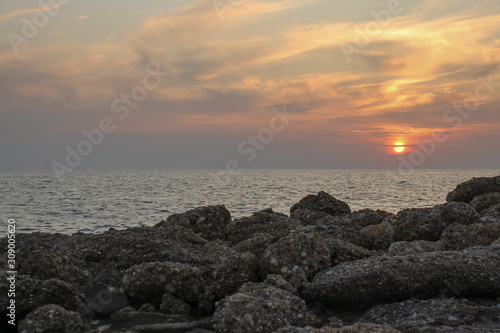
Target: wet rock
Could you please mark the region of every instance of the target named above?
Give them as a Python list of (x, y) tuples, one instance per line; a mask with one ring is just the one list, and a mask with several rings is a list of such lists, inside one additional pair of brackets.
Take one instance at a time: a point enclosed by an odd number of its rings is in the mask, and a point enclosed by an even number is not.
[(442, 205), (438, 205), (432, 208), (428, 208), (406, 209), (400, 212), (394, 217), (388, 220), (394, 227), (395, 232), (394, 241), (407, 241), (420, 240), (437, 241), (448, 225), (455, 223), (466, 225), (476, 223), (480, 223), (480, 216), (469, 204), (452, 202)]
[(351, 210), (348, 204), (333, 197), (329, 194), (325, 192), (321, 191), (316, 195), (310, 194), (305, 197), (295, 204), (290, 208), (290, 213), (293, 214), (295, 210), (299, 209), (303, 209), (311, 211), (317, 211), (324, 212), (333, 216), (338, 215), (346, 214), (350, 214)]
[(242, 252), (246, 252), (253, 253), (257, 258), (261, 258), (265, 251), (274, 241), (274, 237), (271, 235), (263, 233), (258, 233), (251, 238), (243, 241), (234, 246), (234, 250)]
[[(30, 277), (18, 275), (16, 278), (16, 311), (21, 317), (31, 312), (44, 305), (51, 304), (59, 305), (70, 311), (77, 311), (84, 320), (90, 319), (90, 313), (85, 304), (85, 297), (77, 288), (66, 282), (55, 279), (43, 280), (31, 279)], [(5, 276), (2, 276), (0, 282), (0, 289), (1, 295), (7, 295), (9, 289), (7, 283)], [(0, 297), (0, 303), (1, 309), (6, 309), (9, 301), (7, 297)]]
[(458, 185), (452, 192), (448, 193), (446, 200), (449, 202), (464, 202), (469, 203), (475, 197), (479, 195), (496, 192), (500, 192), (500, 175), (495, 177), (486, 177), (474, 178)]
[(386, 222), (381, 223), (376, 225), (370, 225), (365, 227), (360, 230), (360, 234), (366, 236), (370, 240), (370, 244), (369, 249), (374, 250), (387, 250), (393, 242), (395, 232), (393, 227), (390, 223)]
[(500, 194), (499, 192), (495, 192), (493, 193), (489, 193), (481, 195), (475, 196), (469, 204), (472, 207), (483, 215), (482, 212), (490, 207), (495, 205), (500, 204)]
[(328, 248), (323, 238), (316, 234), (296, 233), (282, 238), (268, 248), (259, 263), (259, 273), (262, 279), (266, 278), (268, 274), (280, 274), (286, 277), (289, 271), (295, 266), (301, 267), (309, 279), (319, 272), (330, 267), (331, 259)]
[(173, 323), (182, 322), (182, 323), (191, 321), (191, 318), (189, 316), (158, 313), (148, 312), (131, 311), (123, 312), (121, 311), (116, 313), (111, 316), (111, 321), (113, 328), (133, 327), (141, 325), (154, 324)]
[(414, 241), (410, 242), (404, 241), (396, 242), (392, 243), (388, 250), (388, 254), (397, 256), (422, 253), (426, 252), (430, 252), (441, 251), (445, 250), (445, 244), (441, 241), (433, 242), (427, 241), (421, 240), (423, 241)]
[(189, 315), (191, 311), (191, 307), (185, 302), (168, 293), (165, 293), (162, 298), (162, 302), (160, 306), (160, 312), (167, 314), (172, 314)]
[(329, 216), (331, 215), (323, 211), (315, 211), (307, 209), (305, 209), (299, 208), (301, 209), (296, 209), (291, 213), (290, 217), (297, 220), (301, 221), (302, 224), (306, 225), (313, 224), (318, 220), (324, 217)]
[(367, 323), (385, 324), (402, 331), (422, 331), (429, 332), (433, 327), (438, 329), (442, 326), (453, 328), (468, 325), (488, 325), (497, 324), (500, 317), (500, 310), (499, 303), (491, 300), (481, 300), (477, 303), (466, 299), (459, 299), (452, 298), (448, 299), (416, 300), (409, 300), (399, 303), (378, 305), (368, 310), (359, 321)]
[(274, 241), (289, 234), (291, 230), (294, 230), (301, 226), (300, 222), (283, 214), (273, 212), (271, 208), (254, 213), (249, 217), (244, 217), (233, 221), (227, 226), (226, 231), (227, 239), (233, 246), (245, 240), (252, 238), (257, 234), (265, 233), (272, 236)]
[(355, 323), (355, 324), (346, 326), (338, 327), (331, 327), (327, 326), (320, 328), (314, 328), (309, 326), (301, 328), (297, 327), (289, 327), (281, 328), (273, 333), (397, 333), (402, 332), (386, 325), (382, 325), (366, 323)]
[(356, 245), (344, 240), (335, 238), (326, 238), (325, 243), (328, 247), (331, 259), (331, 266), (344, 262), (352, 261), (369, 257), (375, 254), (372, 251)]
[(218, 304), (214, 316), (214, 328), (215, 332), (271, 332), (285, 326), (305, 326), (314, 320), (314, 316), (308, 312), (304, 300), (287, 291), (262, 284), (250, 284), (245, 285), (236, 293), (223, 299)]
[(200, 233), (207, 240), (225, 239), (225, 228), (231, 221), (231, 217), (230, 213), (224, 205), (218, 205), (216, 206), (211, 206), (199, 207), (180, 214), (174, 214), (168, 217), (167, 220), (155, 225), (155, 227), (161, 227), (167, 224), (179, 225), (180, 226), (191, 229), (196, 233)]
[(121, 289), (103, 284), (95, 284), (97, 285), (88, 286), (81, 289), (85, 296), (87, 307), (97, 315), (100, 316), (108, 316), (120, 310), (129, 306), (129, 301), (125, 294)]
[(500, 278), (500, 247), (475, 247), (460, 251), (434, 252), (403, 256), (388, 257), (384, 256), (365, 259), (340, 264), (330, 269), (317, 274), (311, 283), (305, 286), (301, 294), (307, 302), (319, 302), (331, 306), (348, 306), (360, 308), (364, 308), (384, 302), (399, 301), (414, 297), (419, 298), (430, 298), (441, 294), (447, 290), (453, 280), (453, 288), (459, 292), (462, 297), (480, 297), (486, 295), (493, 297), (500, 296), (500, 286), (497, 282)]
[(198, 268), (182, 264), (170, 262), (152, 262), (133, 266), (125, 272), (122, 282), (125, 290), (132, 304), (140, 305), (146, 303), (150, 303), (156, 306), (160, 305), (163, 294), (169, 293), (189, 304), (197, 305), (198, 297), (203, 291), (204, 285)]
[(18, 332), (23, 333), (51, 333), (55, 332), (66, 333), (78, 333), (86, 331), (89, 327), (84, 322), (77, 312), (69, 311), (58, 305), (52, 304), (48, 304), (38, 308), (34, 311), (29, 313), (24, 319), (19, 322)]
[(447, 227), (441, 236), (441, 240), (447, 250), (460, 250), (474, 246), (487, 246), (494, 242), (500, 235), (500, 226), (491, 225), (487, 225), (479, 223), (468, 225), (463, 225), (455, 223)]

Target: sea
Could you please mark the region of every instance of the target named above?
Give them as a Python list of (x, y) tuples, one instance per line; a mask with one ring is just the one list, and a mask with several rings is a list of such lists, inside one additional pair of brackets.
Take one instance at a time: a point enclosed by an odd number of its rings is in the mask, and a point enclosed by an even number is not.
[(404, 173), (396, 170), (274, 170), (239, 170), (230, 172), (221, 170), (76, 170), (58, 179), (52, 171), (0, 171), (0, 214), (5, 230), (0, 232), (0, 236), (6, 236), (8, 219), (15, 219), (17, 232), (38, 232), (71, 234), (76, 232), (101, 233), (111, 228), (122, 229), (129, 227), (154, 225), (175, 213), (181, 213), (200, 206), (223, 204), (228, 208), (233, 218), (240, 218), (270, 207), (276, 212), (288, 214), (291, 206), (306, 195), (324, 191), (339, 199), (348, 203), (353, 211), (366, 208), (379, 209), (394, 213), (406, 208), (429, 207), (445, 202), (447, 193), (451, 191), (460, 183), (475, 177), (486, 177), (500, 175), (500, 170), (416, 170)]

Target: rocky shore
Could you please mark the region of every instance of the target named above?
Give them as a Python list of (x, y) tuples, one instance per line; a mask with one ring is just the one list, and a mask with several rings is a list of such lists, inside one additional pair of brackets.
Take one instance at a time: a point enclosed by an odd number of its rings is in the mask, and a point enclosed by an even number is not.
[[(35, 233), (16, 235), (16, 329), (22, 333), (67, 332), (134, 332), (141, 333), (174, 332), (277, 332), (281, 333), (318, 332), (500, 332), (500, 176), (489, 178), (475, 178), (459, 185), (447, 195), (446, 203), (430, 208), (405, 209), (396, 214), (368, 209), (352, 212), (349, 205), (324, 192), (307, 196), (291, 207), (289, 216), (267, 209), (233, 221), (225, 206), (208, 206), (173, 215), (151, 227), (139, 227), (94, 234), (77, 233), (72, 235)], [(0, 315), (6, 319), (8, 306), (7, 253), (3, 250), (0, 259)], [(2, 320), (1, 332), (9, 332), (13, 327)], [(7, 250), (7, 238), (1, 238), (0, 246)]]

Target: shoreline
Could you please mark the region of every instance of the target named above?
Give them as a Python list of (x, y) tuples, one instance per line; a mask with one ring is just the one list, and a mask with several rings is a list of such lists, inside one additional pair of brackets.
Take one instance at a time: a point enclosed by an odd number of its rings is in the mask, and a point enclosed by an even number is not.
[[(348, 204), (324, 192), (306, 196), (292, 206), (288, 215), (266, 209), (235, 220), (224, 205), (199, 207), (180, 214), (174, 214), (153, 226), (132, 227), (122, 230), (111, 229), (100, 234), (16, 233), (16, 316), (16, 328), (24, 332), (59, 330), (63, 332), (275, 332), (419, 332), (425, 327), (445, 332), (498, 332), (500, 311), (500, 176), (473, 179), (459, 185), (447, 195), (446, 203), (429, 208), (406, 209), (394, 214), (379, 210), (365, 209), (353, 212)], [(4, 251), (0, 261), (0, 294), (8, 295), (8, 253)], [(6, 310), (9, 300), (2, 295), (0, 307)], [(7, 249), (7, 238), (1, 238), (0, 245)]]

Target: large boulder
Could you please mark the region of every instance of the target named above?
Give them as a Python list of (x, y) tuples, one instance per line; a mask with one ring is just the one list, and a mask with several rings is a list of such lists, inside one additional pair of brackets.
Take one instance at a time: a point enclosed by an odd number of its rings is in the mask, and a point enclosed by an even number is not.
[(359, 231), (361, 235), (366, 236), (370, 241), (369, 249), (374, 250), (387, 250), (390, 246), (394, 239), (395, 232), (393, 226), (385, 221), (379, 224), (366, 226)]
[(208, 240), (225, 239), (225, 228), (231, 221), (231, 217), (230, 213), (224, 205), (218, 205), (216, 206), (211, 206), (199, 207), (180, 214), (174, 214), (168, 217), (166, 221), (159, 222), (155, 227), (161, 227), (170, 224), (182, 226), (186, 228), (192, 229), (195, 233), (199, 233)]
[(482, 300), (472, 301), (465, 299), (443, 298), (428, 300), (409, 300), (399, 303), (386, 304), (378, 305), (368, 310), (359, 321), (366, 323), (373, 323), (389, 325), (404, 332), (421, 329), (426, 332), (434, 331), (439, 332), (442, 325), (451, 328), (456, 328), (467, 325), (476, 327), (478, 333), (488, 326), (497, 327), (500, 316), (500, 308), (499, 303), (491, 300)]
[(259, 263), (259, 273), (262, 279), (266, 278), (268, 274), (280, 274), (286, 277), (293, 267), (297, 266), (303, 269), (309, 279), (310, 279), (317, 273), (330, 267), (331, 263), (331, 259), (329, 251), (324, 239), (320, 236), (316, 234), (299, 233), (295, 233), (282, 238), (268, 248)]
[(415, 241), (409, 242), (405, 241), (393, 242), (389, 248), (387, 252), (388, 255), (394, 255), (398, 256), (428, 252), (442, 251), (445, 250), (445, 244), (441, 241), (433, 242), (422, 240)]
[(496, 204), (484, 210), (483, 211), (483, 216), (487, 218), (489, 218), (489, 220), (494, 220), (492, 221), (500, 222), (500, 204)]
[(241, 287), (239, 292), (223, 299), (218, 303), (214, 316), (214, 332), (271, 332), (285, 326), (305, 326), (313, 321), (313, 316), (308, 312), (306, 304), (304, 300), (285, 290), (276, 288), (263, 284), (248, 284)]
[(494, 242), (500, 235), (500, 226), (492, 224), (491, 225), (479, 223), (469, 225), (465, 225), (454, 223), (447, 227), (441, 236), (441, 240), (447, 250), (460, 250), (474, 246), (487, 246)]
[(264, 233), (253, 234), (253, 237), (240, 242), (232, 248), (240, 252), (248, 252), (253, 254), (260, 259), (263, 255), (266, 249), (274, 242), (274, 238), (272, 235)]
[(479, 195), (496, 192), (500, 192), (500, 175), (495, 177), (486, 177), (474, 178), (470, 180), (460, 184), (452, 191), (448, 194), (446, 200), (449, 202), (462, 202), (469, 203), (475, 197)]
[(448, 225), (455, 223), (465, 225), (476, 223), (480, 223), (481, 219), (480, 214), (467, 204), (452, 202), (445, 204), (436, 206), (432, 208), (428, 208), (406, 209), (398, 213), (395, 217), (388, 219), (388, 222), (394, 226), (394, 241), (409, 241), (420, 240), (437, 241)]
[(500, 204), (500, 193), (498, 192), (492, 192), (494, 193), (489, 193), (481, 195), (475, 196), (469, 204), (477, 211), (481, 213), (483, 216), (483, 211), (495, 205)]
[(168, 293), (188, 303), (196, 306), (198, 303), (198, 299), (204, 288), (204, 284), (198, 268), (184, 264), (169, 262), (151, 262), (133, 266), (125, 272), (122, 282), (125, 290), (132, 304), (141, 305), (145, 303), (150, 303), (158, 307), (162, 302), (162, 298), (163, 294)]
[(342, 306), (364, 308), (384, 302), (391, 302), (400, 301), (411, 298), (431, 298), (441, 294), (452, 288), (463, 297), (500, 297), (500, 269), (500, 247), (476, 247), (461, 251), (434, 252), (403, 256), (369, 258), (351, 262), (342, 263), (316, 275), (312, 282), (306, 285), (302, 292), (303, 298), (309, 302), (320, 302), (329, 306)]
[(88, 330), (89, 326), (85, 323), (77, 312), (69, 311), (58, 305), (53, 304), (49, 304), (40, 307), (26, 316), (23, 320), (19, 322), (18, 332), (23, 333), (80, 333)]
[(233, 245), (235, 245), (245, 240), (252, 238), (258, 234), (265, 233), (272, 236), (274, 241), (287, 235), (291, 232), (290, 231), (298, 229), (302, 224), (298, 221), (280, 213), (273, 212), (271, 208), (254, 213), (249, 217), (244, 217), (240, 219), (236, 219), (227, 226), (226, 231), (227, 240)]
[(304, 327), (285, 327), (278, 330), (272, 333), (398, 333), (402, 332), (391, 327), (386, 325), (382, 325), (367, 323), (356, 323), (354, 324), (345, 326), (337, 327), (326, 326), (319, 328), (315, 328), (310, 326)]
[(375, 254), (374, 252), (341, 239), (333, 238), (326, 238), (325, 243), (330, 253), (331, 261), (332, 266), (343, 262), (352, 261), (369, 257)]
[(333, 216), (337, 215), (350, 214), (351, 210), (348, 204), (331, 196), (331, 195), (325, 192), (321, 191), (316, 195), (310, 194), (305, 197), (295, 204), (290, 208), (290, 213), (294, 213), (295, 210), (299, 209), (303, 209), (311, 211), (315, 211), (324, 212), (328, 214)]

